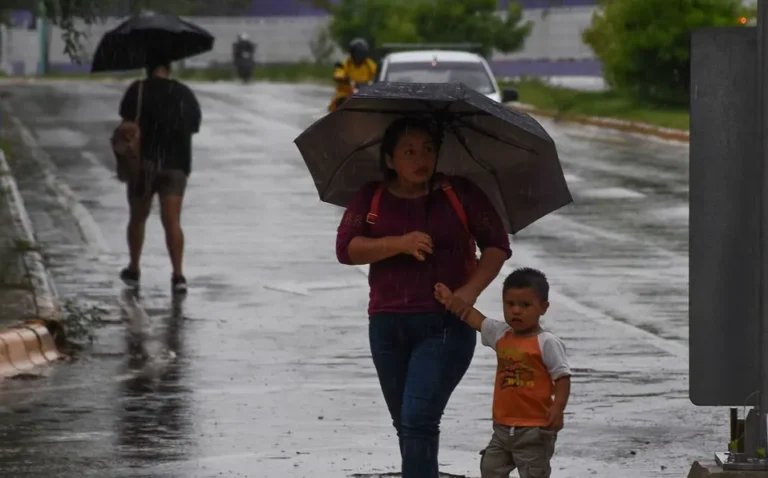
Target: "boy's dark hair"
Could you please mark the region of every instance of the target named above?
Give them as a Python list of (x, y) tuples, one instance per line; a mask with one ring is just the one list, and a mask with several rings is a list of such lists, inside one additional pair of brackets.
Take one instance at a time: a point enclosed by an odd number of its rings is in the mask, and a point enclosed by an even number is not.
[(529, 288), (533, 289), (538, 298), (543, 302), (548, 302), (549, 286), (548, 281), (544, 273), (536, 269), (530, 268), (519, 268), (512, 272), (505, 280), (503, 286), (503, 293), (510, 289), (516, 289)]

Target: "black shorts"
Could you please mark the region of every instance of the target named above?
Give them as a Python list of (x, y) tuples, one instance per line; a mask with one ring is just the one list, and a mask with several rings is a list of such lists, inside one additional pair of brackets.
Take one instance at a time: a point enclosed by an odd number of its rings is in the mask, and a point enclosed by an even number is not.
[[(183, 197), (186, 189), (188, 177), (184, 171), (176, 169), (162, 169), (152, 173), (146, 174), (137, 181), (127, 185), (127, 195), (129, 200), (133, 199), (150, 198), (157, 194), (160, 196), (174, 196)], [(149, 167), (148, 171), (153, 171)]]

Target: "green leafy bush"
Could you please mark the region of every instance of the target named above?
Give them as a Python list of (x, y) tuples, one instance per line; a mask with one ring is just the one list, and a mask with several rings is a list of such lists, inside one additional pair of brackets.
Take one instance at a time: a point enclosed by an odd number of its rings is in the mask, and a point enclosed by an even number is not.
[(692, 32), (698, 28), (736, 26), (741, 25), (740, 18), (752, 14), (741, 0), (600, 0), (601, 10), (594, 14), (589, 28), (583, 32), (583, 39), (593, 50), (602, 63), (606, 80), (613, 88), (625, 91), (640, 99), (667, 104), (687, 104), (690, 80), (690, 48)]

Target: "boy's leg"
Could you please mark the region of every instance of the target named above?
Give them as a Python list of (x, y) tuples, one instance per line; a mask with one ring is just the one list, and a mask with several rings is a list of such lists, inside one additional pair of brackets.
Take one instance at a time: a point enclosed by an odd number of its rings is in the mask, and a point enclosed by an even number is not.
[(554, 452), (557, 433), (537, 427), (518, 427), (510, 438), (512, 455), (521, 478), (549, 478), (551, 474), (550, 461)]
[(510, 473), (515, 469), (515, 465), (512, 454), (509, 450), (509, 427), (498, 425), (494, 425), (494, 432), (489, 444), (482, 453), (482, 457), (480, 462), (481, 478), (509, 478)]

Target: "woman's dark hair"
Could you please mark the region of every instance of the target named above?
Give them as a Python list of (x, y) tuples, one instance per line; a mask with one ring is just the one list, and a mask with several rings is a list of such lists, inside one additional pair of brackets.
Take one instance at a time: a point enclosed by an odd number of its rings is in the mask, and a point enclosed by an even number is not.
[(397, 173), (387, 165), (387, 157), (392, 157), (396, 146), (400, 138), (409, 131), (420, 131), (426, 133), (431, 137), (437, 152), (439, 150), (442, 137), (435, 122), (424, 118), (408, 117), (403, 117), (392, 122), (385, 131), (380, 146), (380, 168), (384, 175), (384, 180), (391, 180), (397, 178)]

